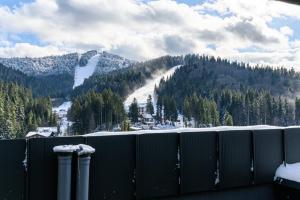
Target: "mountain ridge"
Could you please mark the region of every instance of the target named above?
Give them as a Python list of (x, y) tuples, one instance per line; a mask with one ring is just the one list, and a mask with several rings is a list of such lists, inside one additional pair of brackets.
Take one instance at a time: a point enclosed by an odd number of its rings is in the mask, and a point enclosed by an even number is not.
[[(54, 56), (49, 56), (37, 58), (22, 57), (8, 58), (0, 58), (0, 72), (1, 70), (0, 79), (1, 81), (18, 83), (32, 90), (34, 96), (68, 97), (76, 86), (80, 85), (93, 74), (105, 74), (117, 70), (129, 67), (135, 62), (117, 55), (111, 54), (107, 52), (99, 52), (95, 50), (91, 50), (82, 54), (76, 53)], [(93, 63), (94, 66), (91, 66), (88, 73), (85, 73), (85, 67), (94, 56), (97, 56)]]
[(135, 62), (120, 56), (103, 51), (104, 52), (100, 52), (96, 50), (91, 50), (81, 54), (76, 52), (62, 55), (56, 55), (40, 57), (20, 57), (4, 58), (0, 58), (0, 63), (7, 67), (20, 71), (27, 75), (32, 76), (42, 76), (62, 74), (69, 74), (74, 75), (76, 66), (84, 66), (90, 58), (94, 55), (99, 54), (99, 58), (95, 72), (96, 73), (107, 73), (111, 71), (116, 69), (128, 67)]

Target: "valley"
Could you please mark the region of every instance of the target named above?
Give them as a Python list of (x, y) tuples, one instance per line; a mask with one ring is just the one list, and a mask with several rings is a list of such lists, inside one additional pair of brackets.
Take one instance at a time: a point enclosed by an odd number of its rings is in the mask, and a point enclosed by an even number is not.
[[(207, 127), (223, 125), (237, 125), (241, 126), (262, 124), (286, 126), (300, 124), (300, 102), (297, 95), (300, 91), (300, 74), (292, 69), (276, 68), (265, 66), (252, 67), (245, 63), (240, 63), (214, 57), (194, 54), (182, 56), (166, 56), (142, 62), (136, 62), (105, 52), (100, 52), (93, 50), (81, 54), (75, 53), (66, 55), (37, 58), (23, 58), (0, 59), (0, 69), (3, 73), (0, 77), (1, 81), (16, 83), (31, 89), (35, 98), (48, 97), (61, 100), (55, 103), (51, 111), (57, 114), (60, 135), (80, 134), (103, 130), (171, 129), (177, 127)], [(58, 63), (67, 65), (57, 69)], [(55, 69), (51, 74), (49, 69)]]

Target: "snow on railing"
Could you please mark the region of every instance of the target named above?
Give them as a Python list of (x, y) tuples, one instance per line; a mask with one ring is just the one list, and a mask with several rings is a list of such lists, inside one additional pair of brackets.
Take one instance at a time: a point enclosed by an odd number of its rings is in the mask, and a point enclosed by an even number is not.
[[(87, 137), (92, 136), (99, 136), (118, 135), (129, 135), (146, 134), (150, 134), (169, 133), (176, 133), (195, 132), (205, 132), (214, 131), (218, 132), (221, 131), (240, 130), (261, 130), (278, 129), (282, 129), (287, 127), (272, 126), (266, 125), (255, 125), (253, 126), (223, 126), (204, 128), (182, 128), (163, 130), (149, 130), (129, 131), (123, 131), (118, 132), (104, 131), (92, 133), (83, 135)], [(299, 128), (298, 126), (296, 127), (295, 125), (295, 128)]]

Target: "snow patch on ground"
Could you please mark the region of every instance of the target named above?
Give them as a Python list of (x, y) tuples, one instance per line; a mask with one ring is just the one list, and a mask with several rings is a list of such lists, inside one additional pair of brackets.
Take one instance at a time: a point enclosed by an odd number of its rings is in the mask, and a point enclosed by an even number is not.
[(67, 135), (68, 131), (68, 127), (69, 129), (73, 124), (74, 123), (70, 121), (66, 118), (68, 117), (63, 117), (62, 119), (61, 117), (60, 123), (59, 123), (61, 135), (63, 136)]
[(67, 112), (70, 108), (72, 104), (72, 102), (71, 101), (67, 101), (65, 102), (59, 106), (58, 107), (54, 107), (53, 106), (52, 111), (57, 113), (59, 117), (62, 117), (67, 114)]
[(83, 84), (85, 79), (87, 79), (91, 76), (92, 76), (95, 70), (99, 60), (100, 54), (98, 54), (90, 58), (88, 62), (85, 66), (81, 66), (77, 65), (75, 68), (75, 72), (74, 81), (73, 89)]
[(54, 107), (52, 108), (52, 112), (56, 113), (58, 116), (59, 120), (58, 124), (59, 122), (60, 131), (60, 135), (66, 135), (69, 126), (70, 128), (72, 124), (72, 122), (68, 121), (67, 117), (67, 113), (70, 108), (71, 108), (72, 104), (72, 102), (71, 101), (67, 101), (65, 102), (59, 106), (58, 107)]
[(277, 168), (276, 173), (274, 179), (275, 181), (278, 178), (282, 178), (288, 180), (298, 182), (300, 182), (300, 163), (296, 163), (292, 164), (282, 164)]
[(151, 95), (154, 102), (153, 103), (154, 109), (156, 106), (156, 104), (154, 92), (155, 85), (158, 86), (160, 82), (161, 79), (164, 78), (170, 77), (174, 74), (175, 70), (182, 66), (180, 65), (176, 66), (174, 66), (174, 67), (159, 75), (155, 76), (155, 78), (148, 80), (144, 86), (136, 90), (131, 94), (128, 96), (124, 103), (125, 108), (127, 111), (134, 98), (136, 98), (138, 103), (141, 104), (146, 104), (147, 99), (149, 95)]

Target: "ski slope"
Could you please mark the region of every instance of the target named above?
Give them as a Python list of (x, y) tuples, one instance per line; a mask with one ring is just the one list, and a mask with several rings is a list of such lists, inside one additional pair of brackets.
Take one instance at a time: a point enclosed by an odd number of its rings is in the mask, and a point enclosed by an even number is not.
[(100, 54), (98, 54), (90, 58), (87, 64), (87, 65), (82, 67), (78, 65), (75, 67), (75, 71), (74, 82), (73, 89), (83, 84), (85, 79), (86, 79), (93, 75), (94, 72), (96, 68), (97, 64), (98, 63)]
[[(83, 84), (85, 79), (86, 79), (93, 75), (99, 60), (99, 54), (97, 54), (89, 59), (87, 64), (84, 66), (79, 66), (79, 63), (75, 68), (75, 72), (73, 89)], [(69, 109), (70, 109), (72, 105), (72, 101), (67, 101), (65, 102), (59, 106), (52, 108), (53, 112), (57, 113), (60, 120), (59, 124), (61, 133), (61, 135), (65, 135), (67, 132), (68, 126), (69, 128), (72, 124), (73, 123), (69, 121), (67, 117), (67, 113)]]
[(154, 93), (155, 85), (158, 86), (160, 82), (160, 81), (163, 77), (165, 78), (170, 77), (174, 74), (175, 70), (182, 66), (180, 65), (176, 66), (175, 66), (172, 68), (159, 75), (156, 76), (152, 79), (148, 80), (144, 86), (138, 89), (128, 96), (124, 103), (125, 108), (127, 111), (134, 98), (138, 99), (137, 100), (138, 104), (146, 104), (148, 96), (150, 95), (152, 96), (154, 108), (156, 107), (156, 102)]

